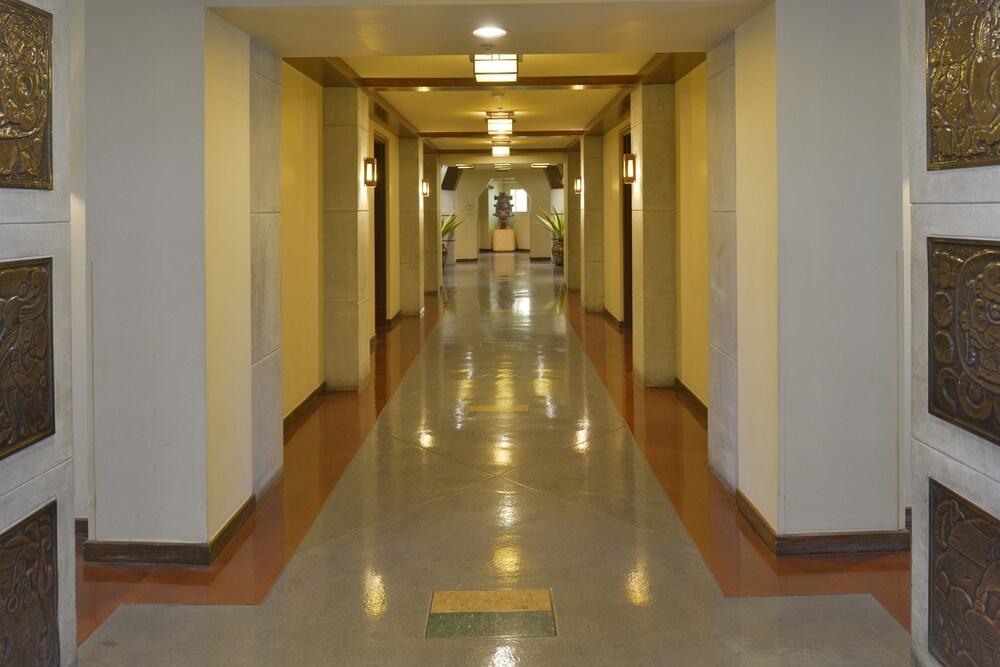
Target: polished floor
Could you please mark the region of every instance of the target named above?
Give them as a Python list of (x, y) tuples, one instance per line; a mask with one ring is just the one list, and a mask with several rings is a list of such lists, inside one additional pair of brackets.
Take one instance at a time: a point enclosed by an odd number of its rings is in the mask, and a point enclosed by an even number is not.
[[(275, 563), (259, 578), (253, 565), (226, 573), (227, 565), (186, 572), (133, 568), (135, 582), (115, 581), (116, 568), (91, 581), (92, 607), (114, 607), (80, 647), (81, 665), (324, 664), (365, 665), (908, 665), (909, 637), (903, 628), (870, 594), (778, 596), (772, 589), (747, 598), (728, 590), (737, 572), (720, 577), (696, 534), (680, 517), (690, 514), (668, 490), (677, 481), (654, 472), (648, 428), (660, 423), (670, 432), (669, 412), (635, 421), (635, 407), (623, 420), (617, 378), (609, 368), (595, 369), (573, 329), (577, 327), (588, 345), (590, 320), (566, 318), (566, 300), (552, 266), (508, 255), (456, 268), (447, 308), (426, 338), (401, 381), (384, 384), (385, 408), (367, 400), (341, 415), (352, 427), (331, 420), (325, 399), (287, 444), (291, 448), (314, 429), (316, 475), (325, 479), (299, 489), (295, 474), (310, 477), (312, 470), (287, 469), (282, 498), (299, 491), (321, 507), (315, 520), (289, 517), (291, 506), (272, 510), (291, 523), (287, 533), (266, 527), (250, 533), (262, 542), (277, 542), (268, 555)], [(497, 589), (549, 592), (556, 636), (441, 638), (427, 635), (433, 615), (456, 611), (433, 607), (442, 591), (483, 602)], [(222, 558), (253, 562), (246, 534)], [(109, 594), (112, 585), (132, 586), (129, 596)], [(163, 578), (177, 590), (156, 589)], [(352, 428), (364, 442), (351, 445)], [(479, 606), (472, 613), (504, 612)]]

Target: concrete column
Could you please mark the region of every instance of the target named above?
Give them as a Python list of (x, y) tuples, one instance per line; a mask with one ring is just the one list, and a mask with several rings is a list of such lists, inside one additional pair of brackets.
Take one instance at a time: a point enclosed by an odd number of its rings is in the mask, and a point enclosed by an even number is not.
[(738, 486), (738, 365), (736, 253), (736, 176), (735, 35), (731, 34), (707, 53), (707, 98), (709, 295), (708, 361), (709, 375), (708, 456), (710, 469), (731, 493)]
[(633, 244), (633, 373), (644, 386), (674, 386), (677, 367), (677, 303), (676, 152), (674, 86), (667, 84), (643, 85), (633, 92), (631, 98), (631, 130), (632, 152), (637, 155), (637, 180), (633, 186), (632, 209)]
[(359, 388), (370, 373), (369, 336), (370, 288), (368, 275), (369, 249), (369, 191), (363, 180), (363, 159), (370, 154), (369, 105), (368, 97), (356, 88), (329, 88), (324, 91), (323, 265), (324, 377), (329, 390), (347, 390)]
[(580, 253), (581, 261), (580, 266), (581, 304), (587, 312), (602, 312), (604, 308), (604, 238), (603, 184), (604, 180), (603, 136), (585, 136), (581, 143), (581, 164), (583, 183), (580, 223)]
[(424, 292), (429, 293), (437, 293), (442, 283), (441, 239), (440, 235), (441, 205), (441, 184), (440, 159), (439, 154), (427, 151), (425, 146), (423, 165), (424, 178), (428, 181), (430, 188), (430, 195), (424, 199)]
[(421, 182), (424, 175), (423, 152), (423, 141), (418, 138), (399, 138), (399, 204), (400, 310), (403, 315), (422, 315), (424, 294), (424, 200), (421, 190)]
[(574, 185), (576, 178), (581, 177), (581, 157), (580, 148), (578, 147), (567, 153), (566, 165), (564, 182), (566, 225), (564, 256), (564, 274), (567, 288), (571, 290), (581, 290), (581, 263), (581, 195), (574, 193)]
[(281, 205), (280, 197), (281, 131), (281, 59), (256, 42), (251, 42), (250, 73), (251, 265), (251, 359), (253, 488), (258, 497), (262, 496), (279, 476), (283, 465), (282, 356), (281, 323)]

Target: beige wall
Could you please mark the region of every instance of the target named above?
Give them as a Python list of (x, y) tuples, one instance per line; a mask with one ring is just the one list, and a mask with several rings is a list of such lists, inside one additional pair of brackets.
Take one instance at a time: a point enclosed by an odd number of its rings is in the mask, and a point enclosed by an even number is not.
[(678, 224), (678, 288), (679, 342), (678, 377), (703, 403), (708, 404), (708, 225), (706, 65), (702, 64), (678, 82), (675, 88), (676, 101)]
[(213, 536), (252, 493), (251, 450), (251, 393), (250, 248), (249, 41), (249, 37), (215, 15), (207, 13), (205, 30), (205, 197), (207, 467), (207, 537)]
[(623, 318), (624, 310), (622, 263), (621, 175), (622, 135), (630, 127), (627, 120), (604, 135), (604, 210), (604, 255), (605, 309), (621, 322)]
[(778, 504), (779, 495), (777, 349), (778, 334), (777, 217), (776, 37), (775, 6), (771, 4), (736, 30), (736, 105), (737, 210), (741, 213), (736, 237), (739, 256), (737, 275), (739, 386), (739, 487), (775, 529), (779, 527)]
[(281, 233), (282, 267), (283, 415), (287, 415), (313, 392), (322, 382), (321, 284), (320, 263), (322, 242), (320, 186), (322, 174), (323, 95), (321, 86), (288, 65), (282, 64), (282, 134), (281, 183), (282, 217)]

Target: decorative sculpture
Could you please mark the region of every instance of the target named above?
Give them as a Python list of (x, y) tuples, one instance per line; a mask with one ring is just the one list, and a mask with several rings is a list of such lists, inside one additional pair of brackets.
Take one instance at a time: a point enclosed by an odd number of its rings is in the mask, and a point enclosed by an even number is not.
[(51, 258), (0, 263), (0, 460), (53, 434), (55, 430), (52, 333)]
[(2, 606), (0, 629), (0, 665), (37, 665), (47, 667), (57, 667), (60, 663), (60, 644), (58, 614), (58, 575), (56, 502), (54, 501), (0, 535), (0, 599)]
[(499, 221), (499, 228), (504, 230), (509, 229), (509, 220), (513, 213), (512, 201), (509, 194), (505, 192), (502, 192), (494, 198), (496, 202), (495, 209), (495, 214)]
[(0, 188), (53, 189), (52, 158), (52, 14), (15, 0), (0, 0)]
[(926, 61), (928, 169), (942, 169), (1000, 164), (1000, 0), (926, 0), (927, 57)]
[(1000, 242), (928, 238), (929, 287), (928, 299), (929, 413), (1000, 445)]
[(929, 494), (929, 550), (928, 650), (945, 666), (1000, 665), (1000, 521), (931, 478)]

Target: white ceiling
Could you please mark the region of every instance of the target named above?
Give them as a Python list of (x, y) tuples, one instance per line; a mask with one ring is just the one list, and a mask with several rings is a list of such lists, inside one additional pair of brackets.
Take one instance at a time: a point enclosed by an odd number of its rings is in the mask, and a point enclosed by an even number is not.
[[(485, 132), (484, 111), (500, 108), (516, 111), (512, 150), (564, 150), (576, 140), (574, 136), (518, 137), (517, 132), (583, 131), (624, 89), (614, 88), (506, 90), (503, 101), (494, 101), (490, 90), (448, 90), (416, 91), (412, 85), (435, 78), (465, 79), (473, 75), (469, 55), (483, 50), (483, 41), (470, 33), (481, 25), (499, 25), (509, 33), (492, 41), (496, 51), (523, 55), (519, 77), (560, 77), (571, 83), (574, 76), (635, 76), (656, 53), (705, 52), (766, 4), (768, 0), (674, 0), (659, 2), (492, 2), (447, 0), (431, 5), (394, 0), (365, 5), (218, 7), (214, 11), (283, 57), (340, 58), (363, 79), (398, 79), (411, 86), (410, 90), (381, 89), (376, 94), (420, 133)], [(435, 137), (428, 139), (436, 149), (444, 151), (489, 151), (487, 137)], [(468, 161), (468, 155), (456, 155), (447, 162)], [(221, 0), (220, 4), (235, 3), (241, 0)], [(249, 4), (268, 0), (243, 0)]]

